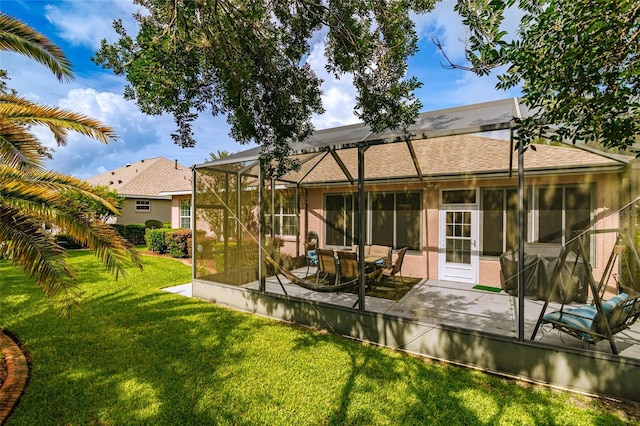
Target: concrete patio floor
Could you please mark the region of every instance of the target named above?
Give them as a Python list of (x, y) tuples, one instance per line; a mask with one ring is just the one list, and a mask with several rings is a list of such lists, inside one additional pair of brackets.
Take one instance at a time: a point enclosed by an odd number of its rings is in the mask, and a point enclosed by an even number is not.
[[(392, 300), (369, 296), (365, 300), (365, 307), (368, 311), (401, 317), (421, 323), (447, 325), (515, 339), (518, 335), (518, 299), (502, 291), (498, 293), (489, 291), (473, 289), (474, 284), (424, 279), (399, 300)], [(547, 325), (540, 328), (534, 340), (547, 344), (606, 353), (611, 353), (610, 343), (605, 340), (593, 345), (556, 330)], [(357, 302), (357, 295), (350, 293), (321, 293), (306, 289), (291, 283), (285, 277), (280, 277), (289, 296), (347, 307), (351, 307)], [(615, 335), (615, 341), (620, 356), (636, 359), (640, 359), (640, 321), (631, 328)], [(533, 300), (525, 299), (524, 315), (525, 319), (525, 339), (530, 339), (544, 304), (543, 300)], [(266, 291), (270, 293), (284, 294), (280, 285), (274, 276), (266, 279)], [(559, 309), (561, 304), (550, 302), (547, 312)], [(293, 271), (302, 278), (306, 273), (306, 268)], [(245, 284), (246, 288), (258, 289), (258, 282)]]
[[(518, 316), (517, 318), (518, 299), (502, 291), (498, 293), (474, 289), (472, 284), (425, 279), (417, 284), (399, 300), (390, 300), (366, 295), (365, 310), (399, 317), (425, 324), (452, 326), (503, 337), (517, 339)], [(602, 341), (595, 345), (586, 343), (544, 325), (539, 330), (534, 340), (551, 345), (556, 345), (560, 348), (572, 348), (611, 354), (611, 348), (608, 341)], [(350, 293), (324, 293), (312, 291), (291, 283), (285, 277), (280, 277), (288, 295), (297, 298), (350, 308), (357, 302), (357, 295)], [(615, 340), (620, 356), (640, 360), (640, 323), (636, 323), (629, 329), (617, 334)], [(525, 299), (525, 340), (530, 339), (545, 301)], [(266, 293), (285, 295), (276, 277), (269, 277), (266, 281)], [(191, 283), (165, 289), (167, 291), (191, 297)], [(302, 278), (307, 274), (306, 267), (292, 272)], [(257, 290), (258, 282), (251, 282), (242, 287)], [(556, 303), (550, 303), (547, 312), (558, 309), (560, 305)]]

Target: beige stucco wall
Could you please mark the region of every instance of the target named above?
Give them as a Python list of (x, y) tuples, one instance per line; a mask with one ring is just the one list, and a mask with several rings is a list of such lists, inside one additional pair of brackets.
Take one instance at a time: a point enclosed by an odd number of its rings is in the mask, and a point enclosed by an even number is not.
[[(394, 185), (375, 185), (366, 187), (366, 191), (376, 191), (421, 190), (423, 195), (423, 207), (421, 228), (423, 249), (421, 253), (408, 252), (405, 258), (402, 271), (404, 276), (438, 278), (438, 266), (440, 190), (447, 189), (505, 187), (517, 187), (515, 173), (513, 178), (483, 179), (475, 177), (463, 178), (455, 181)], [(614, 173), (592, 175), (579, 174), (558, 176), (535, 176), (524, 179), (527, 189), (533, 185), (568, 184), (594, 184), (595, 192), (594, 198), (596, 223), (596, 229), (618, 228), (619, 224), (619, 216), (615, 213), (620, 207), (620, 191), (619, 174)], [(307, 229), (318, 232), (321, 247), (325, 247), (324, 236), (324, 214), (323, 205), (324, 195), (328, 193), (338, 193), (355, 192), (355, 186), (343, 186), (323, 189), (309, 189), (306, 201), (308, 213), (304, 211), (305, 203), (304, 194), (301, 198), (301, 247), (304, 240), (304, 234)], [(594, 239), (594, 278), (599, 280), (615, 242), (615, 233), (596, 235)], [(479, 262), (478, 280), (480, 284), (500, 286), (500, 265), (497, 257), (480, 257)], [(287, 243), (287, 252), (295, 252), (295, 239)], [(302, 246), (299, 252), (303, 253)]]
[(182, 195), (178, 196), (174, 195), (171, 200), (171, 206), (170, 219), (172, 228), (180, 228), (181, 223), (180, 218), (180, 209), (181, 201), (185, 199), (189, 199), (192, 197), (189, 195)]
[(167, 222), (171, 221), (171, 201), (169, 200), (147, 199), (142, 197), (137, 200), (149, 200), (151, 207), (150, 211), (135, 211), (136, 199), (130, 198), (125, 198), (121, 216), (116, 218), (116, 223), (121, 224), (144, 224), (146, 220), (152, 219), (161, 221), (162, 222)]

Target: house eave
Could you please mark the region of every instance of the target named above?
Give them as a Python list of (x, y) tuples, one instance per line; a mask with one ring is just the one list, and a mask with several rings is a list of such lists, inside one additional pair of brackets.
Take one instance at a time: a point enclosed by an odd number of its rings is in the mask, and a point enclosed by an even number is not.
[(162, 191), (158, 194), (161, 196), (170, 196), (168, 197), (175, 196), (186, 195), (190, 195), (192, 194), (192, 190), (177, 190), (175, 191)]
[(170, 196), (158, 195), (133, 194), (118, 194), (121, 196), (127, 199), (142, 199), (163, 200), (170, 200), (171, 198)]

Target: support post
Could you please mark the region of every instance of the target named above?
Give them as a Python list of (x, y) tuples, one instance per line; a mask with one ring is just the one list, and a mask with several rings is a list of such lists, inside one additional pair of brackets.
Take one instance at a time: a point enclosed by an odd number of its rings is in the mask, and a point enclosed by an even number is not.
[(365, 272), (364, 249), (364, 231), (366, 228), (366, 223), (365, 186), (365, 176), (364, 163), (365, 165), (364, 155), (368, 147), (363, 145), (358, 145), (358, 152), (358, 229), (357, 229), (359, 253), (358, 259), (359, 275), (358, 289), (359, 301), (359, 311), (365, 311), (365, 299), (366, 281)]
[(258, 180), (259, 184), (258, 189), (258, 204), (259, 208), (258, 233), (258, 238), (259, 244), (258, 249), (259, 281), (259, 291), (263, 293), (266, 289), (266, 262), (264, 258), (264, 254), (265, 232), (266, 231), (264, 209), (264, 199), (265, 187), (262, 162), (260, 162), (258, 174)]
[[(518, 341), (522, 342), (525, 340), (524, 333), (524, 290), (525, 286), (524, 273), (525, 268), (524, 264), (525, 258), (525, 254), (524, 245), (526, 240), (525, 225), (525, 197), (524, 172), (524, 148), (521, 138), (518, 142), (518, 175), (517, 179), (518, 201), (518, 295)], [(521, 118), (518, 98), (514, 98), (516, 117)], [(513, 130), (510, 137), (513, 139)]]

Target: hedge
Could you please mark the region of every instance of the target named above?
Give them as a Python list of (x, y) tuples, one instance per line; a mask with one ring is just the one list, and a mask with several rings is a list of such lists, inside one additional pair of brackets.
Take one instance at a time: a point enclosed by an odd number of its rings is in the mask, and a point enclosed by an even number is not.
[(145, 239), (147, 247), (150, 251), (155, 252), (162, 254), (166, 253), (168, 249), (166, 239), (166, 234), (172, 231), (168, 229), (163, 228), (159, 229), (146, 229), (145, 234)]
[(81, 244), (80, 244), (76, 241), (72, 239), (66, 234), (56, 234), (54, 237), (57, 244), (63, 248), (64, 249), (78, 249), (83, 248)]
[(171, 232), (166, 232), (165, 239), (168, 251), (171, 256), (175, 258), (191, 258), (191, 248), (192, 234), (190, 229), (179, 229)]
[(134, 245), (138, 245), (145, 244), (145, 226), (140, 224), (132, 224), (126, 225), (118, 224), (114, 224), (110, 226), (112, 226), (122, 237), (126, 239)]

